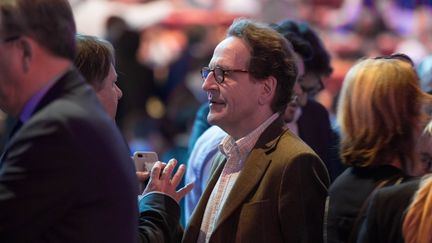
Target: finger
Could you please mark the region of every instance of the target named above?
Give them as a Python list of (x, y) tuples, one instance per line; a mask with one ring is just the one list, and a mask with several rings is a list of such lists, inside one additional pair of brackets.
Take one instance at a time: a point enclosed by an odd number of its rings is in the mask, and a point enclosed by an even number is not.
[(180, 165), (177, 171), (172, 178), (171, 182), (176, 188), (178, 185), (181, 181), (186, 170), (186, 168), (184, 164)]
[(160, 174), (163, 167), (162, 163), (160, 162), (156, 162), (152, 168), (151, 173), (150, 171), (151, 178), (149, 179), (153, 180), (158, 179), (160, 178)]
[(136, 174), (137, 176), (139, 181), (142, 182), (146, 181), (150, 176), (150, 172), (146, 171), (145, 172), (137, 171)]
[(165, 167), (163, 171), (161, 176), (161, 180), (169, 180), (171, 179), (171, 175), (175, 166), (176, 166), (177, 162), (177, 160), (173, 159), (171, 159)]
[(161, 191), (161, 187), (160, 176), (162, 168), (165, 166), (164, 164), (158, 161), (158, 162), (155, 163), (150, 173), (150, 179), (147, 185), (142, 194), (142, 195), (146, 195), (148, 193), (155, 191)]
[(147, 169), (148, 165), (146, 161), (144, 164), (144, 170), (150, 172), (153, 167), (154, 166), (156, 162), (159, 162), (158, 161), (154, 162), (153, 163), (151, 162), (148, 163), (151, 164), (151, 167), (148, 171)]
[(193, 189), (194, 185), (194, 183), (192, 182), (188, 184), (182, 188), (178, 190), (176, 195), (177, 197), (178, 202), (188, 193)]

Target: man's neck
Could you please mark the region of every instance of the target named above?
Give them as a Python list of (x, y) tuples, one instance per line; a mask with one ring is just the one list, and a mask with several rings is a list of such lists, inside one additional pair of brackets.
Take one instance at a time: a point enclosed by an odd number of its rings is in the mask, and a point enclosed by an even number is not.
[[(257, 122), (252, 125), (250, 124), (252, 123), (247, 124), (250, 125), (244, 129), (232, 129), (232, 131), (226, 131), (229, 135), (235, 139), (236, 141), (246, 136), (252, 132), (264, 123), (274, 115), (275, 113), (272, 113), (266, 116), (262, 116), (262, 119), (257, 120)], [(250, 121), (244, 121), (248, 123)], [(279, 117), (279, 113), (276, 113), (278, 115)]]
[(69, 59), (54, 57), (42, 59), (39, 63), (35, 63), (33, 67), (22, 77), (24, 77), (21, 88), (22, 92), (22, 99), (21, 104), (18, 108), (15, 116), (19, 116), (27, 102), (44, 87), (45, 87), (57, 79), (62, 75), (68, 71), (72, 67), (72, 63)]

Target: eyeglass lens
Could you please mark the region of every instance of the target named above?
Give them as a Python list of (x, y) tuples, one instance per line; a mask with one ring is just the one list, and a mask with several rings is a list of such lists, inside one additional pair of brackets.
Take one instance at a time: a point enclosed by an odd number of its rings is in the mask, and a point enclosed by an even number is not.
[(221, 83), (224, 81), (224, 72), (221, 68), (217, 67), (216, 66), (213, 70), (207, 67), (203, 67), (201, 71), (202, 80), (205, 81), (205, 80), (212, 71), (216, 82)]

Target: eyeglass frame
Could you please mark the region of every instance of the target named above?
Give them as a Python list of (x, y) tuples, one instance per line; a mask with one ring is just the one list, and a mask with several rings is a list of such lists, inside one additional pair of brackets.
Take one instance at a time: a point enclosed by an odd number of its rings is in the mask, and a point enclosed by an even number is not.
[[(213, 76), (215, 80), (218, 84), (222, 84), (225, 80), (225, 75), (230, 72), (238, 72), (247, 73), (251, 72), (249, 70), (241, 69), (224, 69), (218, 66), (212, 69), (208, 67), (203, 67), (200, 71), (202, 81), (204, 82), (207, 78), (210, 73), (213, 73)], [(218, 77), (216, 73), (219, 69), (221, 71), (222, 79), (223, 80), (218, 80)], [(206, 71), (208, 73), (205, 75)], [(220, 78), (220, 75), (219, 76)]]

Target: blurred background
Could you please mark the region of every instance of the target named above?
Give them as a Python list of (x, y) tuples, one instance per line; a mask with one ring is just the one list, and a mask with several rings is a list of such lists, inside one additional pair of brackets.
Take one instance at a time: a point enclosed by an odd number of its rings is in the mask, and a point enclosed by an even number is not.
[[(274, 23), (284, 19), (307, 21), (320, 35), (332, 58), (333, 73), (324, 80), (325, 88), (315, 98), (329, 110), (330, 114), (334, 114), (335, 103), (344, 75), (354, 62), (362, 57), (390, 54), (396, 52), (407, 53), (418, 65), (432, 53), (432, 0), (224, 0), (70, 0), (75, 16), (78, 32), (105, 38), (113, 44), (116, 50), (118, 83), (124, 94), (120, 101), (116, 121), (131, 147), (132, 152), (138, 150), (150, 150), (158, 152), (160, 160), (166, 161), (173, 157), (184, 163), (187, 159), (187, 148), (189, 135), (197, 109), (202, 103), (207, 101), (206, 94), (201, 90), (200, 67), (207, 66), (217, 43), (223, 39), (226, 29), (236, 17), (243, 16)], [(431, 80), (432, 74), (425, 77)], [(5, 129), (4, 124), (0, 131)], [(2, 121), (6, 119), (3, 114)]]

